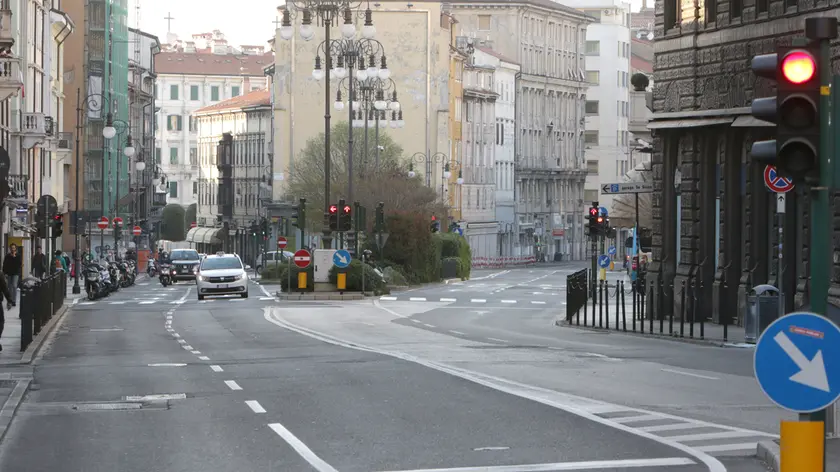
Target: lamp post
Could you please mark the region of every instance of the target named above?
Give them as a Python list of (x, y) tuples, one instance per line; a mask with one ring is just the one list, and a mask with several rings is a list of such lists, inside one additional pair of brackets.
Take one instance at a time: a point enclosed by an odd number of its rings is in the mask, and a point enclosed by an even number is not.
[[(450, 159), (445, 153), (437, 152), (433, 154), (430, 151), (426, 153), (420, 152), (414, 153), (411, 157), (409, 165), (409, 177), (413, 177), (416, 175), (414, 171), (414, 163), (421, 164), (425, 164), (425, 178), (427, 186), (431, 186), (431, 167), (432, 163), (439, 164), (449, 163)], [(459, 172), (459, 179), (463, 180), (461, 176), (460, 169)], [(461, 164), (458, 163), (459, 169)]]
[[(315, 33), (312, 23), (313, 15), (324, 25), (325, 39), (325, 44), (331, 44), (330, 32), (333, 25), (339, 14), (343, 15), (344, 22), (341, 28), (342, 37), (348, 40), (356, 36), (356, 29), (353, 21), (354, 11), (358, 10), (361, 4), (360, 0), (289, 0), (285, 6), (277, 7), (282, 13), (281, 29), (279, 33), (282, 39), (289, 40), (294, 36), (291, 23), (291, 12), (286, 6), (291, 5), (294, 9), (302, 11), (302, 23), (299, 31), (301, 38), (305, 41), (311, 40)], [(325, 48), (325, 69), (327, 73), (323, 75), (325, 79), (325, 113), (324, 118), (325, 134), (324, 171), (325, 175), (324, 186), (324, 197), (323, 248), (330, 248), (332, 244), (332, 236), (329, 227), (330, 185), (330, 118), (330, 75), (334, 73), (330, 48)], [(363, 38), (372, 39), (376, 31), (372, 21), (372, 12), (368, 7), (364, 12), (364, 25), (362, 29)], [(318, 64), (320, 60), (316, 56), (316, 68), (313, 72), (313, 77), (318, 78)]]
[[(135, 163), (135, 169), (137, 172), (137, 187), (135, 191), (135, 196), (133, 200), (133, 214), (132, 214), (135, 226), (139, 224), (139, 204), (137, 199), (139, 196), (139, 186), (143, 180), (142, 179), (142, 175), (146, 168), (145, 162), (141, 160), (137, 160)], [(141, 236), (135, 236), (135, 252), (139, 251), (139, 245)], [(132, 235), (133, 233), (133, 227), (132, 229)]]
[[(112, 114), (109, 112), (106, 119), (106, 124), (102, 132), (104, 138), (109, 141), (116, 136), (128, 133), (126, 142), (126, 146), (123, 151), (126, 157), (132, 157), (136, 151), (133, 146), (128, 123), (119, 119), (114, 119)], [(122, 174), (122, 163), (121, 155), (117, 153), (116, 160), (115, 183), (114, 218), (119, 217), (120, 181)], [(118, 229), (114, 224), (115, 257), (119, 257), (119, 242), (122, 228)], [(106, 158), (109, 154), (110, 146), (106, 146)], [(103, 200), (103, 215), (105, 212), (105, 203)]]
[[(340, 40), (332, 40), (329, 45), (323, 41), (316, 50), (316, 68), (313, 72), (313, 76), (318, 79), (323, 76), (323, 72), (318, 70), (320, 54), (327, 55), (327, 47), (331, 56), (336, 58), (337, 66), (334, 70), (335, 76), (340, 80), (334, 106), (337, 111), (342, 111), (345, 105), (342, 99), (342, 87), (347, 91), (348, 125), (348, 200), (353, 201), (353, 122), (355, 114), (359, 107), (359, 102), (357, 98), (357, 91), (362, 82), (377, 78), (388, 79), (392, 73), (387, 67), (387, 63), (383, 45), (377, 40), (368, 38), (356, 39), (351, 38)], [(379, 58), (379, 67), (377, 67), (377, 58)]]

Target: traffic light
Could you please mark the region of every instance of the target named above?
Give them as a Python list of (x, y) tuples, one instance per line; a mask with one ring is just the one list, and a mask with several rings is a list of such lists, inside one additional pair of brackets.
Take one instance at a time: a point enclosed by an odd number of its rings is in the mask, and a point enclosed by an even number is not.
[[(337, 228), (333, 230), (344, 232), (352, 230), (352, 209), (350, 205), (348, 205), (344, 199), (339, 199), (336, 210), (337, 214)], [(331, 210), (331, 220), (332, 218), (332, 208)]]
[(35, 217), (35, 225), (37, 233), (37, 237), (44, 239), (48, 237), (47, 233), (46, 216), (43, 212), (37, 210)]
[(385, 230), (384, 207), (384, 203), (380, 201), (377, 205), (376, 210), (374, 230), (376, 232), (382, 232)]
[(270, 232), (267, 218), (262, 218), (261, 220), (260, 227), (263, 237), (267, 237), (268, 236)]
[(329, 204), (329, 229), (332, 231), (338, 231), (339, 225), (339, 217), (338, 206), (335, 204)]
[(603, 216), (600, 215), (596, 217), (595, 232), (594, 234), (601, 236), (606, 235), (607, 231), (607, 224), (608, 226), (607, 219)]
[(291, 218), (292, 222), (292, 226), (296, 227), (302, 230), (306, 229), (305, 228), (305, 220), (306, 222), (305, 212), (306, 198), (301, 198), (297, 207), (293, 209), (293, 212)]
[(251, 235), (255, 237), (257, 234), (260, 228), (256, 222), (252, 222), (249, 229), (250, 229)]
[(816, 183), (819, 178), (820, 103), (819, 56), (818, 42), (807, 46), (796, 47), (788, 46), (778, 47), (776, 53), (754, 56), (751, 65), (753, 72), (758, 76), (775, 80), (777, 84), (776, 97), (753, 99), (751, 110), (753, 117), (776, 124), (776, 140), (757, 141), (752, 145), (751, 154), (753, 159), (775, 166), (780, 175), (790, 178), (796, 183)]
[(63, 232), (63, 215), (58, 214), (53, 217), (52, 228), (52, 238), (56, 238), (61, 236)]
[(600, 216), (600, 210), (598, 202), (592, 202), (592, 205), (589, 209), (588, 223), (589, 233), (590, 237), (594, 237), (598, 235), (598, 222), (597, 220)]
[(433, 233), (437, 233), (440, 229), (440, 223), (437, 219), (436, 216), (432, 215), (431, 219), (430, 230)]

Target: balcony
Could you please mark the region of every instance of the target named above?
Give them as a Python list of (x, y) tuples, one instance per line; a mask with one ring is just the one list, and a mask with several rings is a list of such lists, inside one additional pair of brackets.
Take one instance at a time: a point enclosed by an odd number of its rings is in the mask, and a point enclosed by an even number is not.
[(11, 48), (15, 44), (12, 28), (12, 19), (11, 0), (0, 0), (0, 48)]
[(49, 137), (48, 142), (48, 148), (52, 151), (57, 153), (59, 158), (61, 158), (69, 156), (73, 148), (73, 143), (74, 135), (70, 132), (60, 132), (54, 133), (54, 137)]
[(8, 182), (10, 189), (7, 201), (10, 201), (19, 203), (23, 203), (27, 202), (27, 190), (28, 176), (22, 175), (10, 174), (8, 177)]
[(21, 115), (20, 129), (19, 134), (22, 138), (24, 148), (30, 149), (36, 145), (45, 143), (48, 137), (52, 135), (52, 118), (42, 113), (28, 112), (23, 112)]
[(0, 58), (0, 101), (5, 100), (22, 89), (23, 85), (23, 76), (20, 71), (20, 58)]
[(154, 192), (152, 196), (152, 206), (155, 208), (161, 208), (166, 206), (167, 202), (167, 193)]

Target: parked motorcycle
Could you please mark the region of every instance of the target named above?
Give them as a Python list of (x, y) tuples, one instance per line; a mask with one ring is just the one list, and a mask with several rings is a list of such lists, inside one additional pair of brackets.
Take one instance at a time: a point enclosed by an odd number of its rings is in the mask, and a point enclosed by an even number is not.
[(162, 285), (162, 286), (166, 287), (172, 284), (172, 273), (173, 269), (172, 265), (166, 264), (161, 264), (160, 271), (159, 279)]
[(102, 267), (94, 263), (90, 263), (83, 266), (83, 273), (84, 275), (86, 292), (89, 300), (94, 300), (102, 296), (107, 295), (106, 287), (102, 278)]
[(158, 268), (156, 262), (152, 259), (148, 260), (147, 273), (150, 278), (154, 278), (157, 277), (158, 273)]
[(111, 286), (111, 291), (114, 292), (118, 291), (120, 287), (120, 271), (118, 266), (115, 261), (111, 261), (108, 266), (107, 269)]

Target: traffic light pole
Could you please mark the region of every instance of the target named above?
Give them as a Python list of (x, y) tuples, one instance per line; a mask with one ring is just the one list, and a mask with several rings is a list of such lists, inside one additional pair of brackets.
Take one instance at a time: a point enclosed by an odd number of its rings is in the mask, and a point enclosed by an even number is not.
[[(820, 78), (820, 143), (819, 155), (820, 169), (818, 186), (811, 187), (810, 269), (810, 303), (812, 312), (825, 316), (827, 309), (827, 299), (830, 282), (829, 249), (831, 245), (831, 225), (829, 195), (834, 183), (834, 176), (832, 154), (832, 124), (830, 120), (832, 75), (830, 41), (837, 37), (838, 22), (836, 18), (826, 17), (824, 18), (807, 18), (805, 28), (806, 36), (812, 40), (819, 40), (820, 44), (819, 72)], [(812, 413), (800, 415), (800, 420), (816, 422), (823, 422), (824, 429), (827, 416), (827, 409)], [(825, 455), (822, 462), (825, 464)]]

